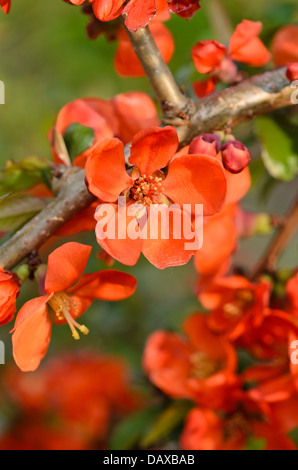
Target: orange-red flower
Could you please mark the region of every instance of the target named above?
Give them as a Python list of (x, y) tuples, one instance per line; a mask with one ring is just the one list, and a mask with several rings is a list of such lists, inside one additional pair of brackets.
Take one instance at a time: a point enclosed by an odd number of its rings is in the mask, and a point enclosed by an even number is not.
[(11, 6), (11, 0), (0, 0), (0, 6), (5, 13), (8, 14), (10, 10)]
[[(85, 170), (89, 190), (102, 201), (110, 203), (115, 203), (120, 195), (126, 198), (128, 209), (123, 217), (127, 227), (133, 221), (135, 231), (140, 231), (137, 219), (134, 214), (129, 215), (129, 207), (135, 204), (142, 205), (148, 214), (144, 230), (149, 229), (149, 217), (152, 205), (159, 205), (161, 210), (167, 215), (172, 201), (176, 204), (171, 215), (176, 214), (178, 218), (182, 219), (181, 205), (186, 204), (192, 205), (203, 204), (205, 215), (214, 214), (221, 209), (226, 193), (226, 180), (222, 165), (217, 159), (201, 155), (183, 155), (173, 158), (178, 147), (178, 137), (174, 128), (170, 127), (160, 128), (153, 127), (140, 132), (133, 138), (129, 163), (134, 166), (128, 175), (126, 169), (123, 143), (116, 139), (107, 140), (97, 145), (88, 159)], [(162, 269), (169, 266), (185, 264), (196, 250), (185, 250), (185, 238), (175, 236), (173, 225), (173, 218), (170, 217), (169, 239), (163, 239), (159, 230), (155, 237), (143, 237), (139, 236), (134, 239), (126, 237), (101, 237), (99, 228), (97, 234), (98, 241), (102, 248), (114, 258), (125, 264), (134, 265), (142, 252), (151, 263)], [(120, 209), (118, 205), (113, 204), (114, 211), (113, 215), (117, 223), (121, 224)], [(102, 205), (96, 215), (97, 220), (101, 220)], [(163, 170), (168, 167), (167, 176)], [(188, 217), (184, 210), (184, 218)]]
[(272, 46), (272, 55), (274, 63), (278, 66), (286, 65), (291, 62), (298, 62), (298, 25), (287, 25), (280, 29), (275, 35), (273, 39)]
[(252, 324), (258, 326), (262, 321), (265, 309), (269, 307), (269, 301), (272, 285), (267, 282), (261, 282), (255, 285), (249, 282), (246, 278), (239, 276), (216, 278), (199, 296), (200, 300), (205, 307), (212, 310), (208, 316), (208, 324), (211, 329), (216, 332), (229, 335), (230, 338), (234, 340), (246, 332), (248, 328), (252, 328)]
[[(93, 145), (104, 139), (116, 136), (120, 138), (124, 143), (130, 142), (134, 135), (141, 130), (159, 123), (156, 108), (151, 98), (143, 92), (129, 92), (117, 95), (110, 100), (105, 100), (97, 98), (87, 98), (75, 100), (65, 105), (59, 112), (55, 126), (56, 130), (63, 136), (68, 127), (74, 123), (78, 123), (84, 126), (92, 128), (94, 132), (94, 138)], [(76, 166), (84, 167), (86, 159), (90, 152), (90, 148), (74, 159), (73, 164)], [(53, 137), (53, 131), (51, 131), (49, 136), (52, 147), (53, 159), (58, 163), (64, 163), (59, 157), (54, 146)]]
[(238, 69), (232, 61), (242, 62), (252, 66), (263, 66), (270, 60), (270, 54), (262, 42), (258, 37), (262, 28), (262, 23), (244, 20), (237, 27), (230, 40), (229, 48), (215, 40), (207, 40), (198, 42), (192, 49), (192, 55), (194, 63), (199, 73), (210, 74), (210, 78), (205, 82), (199, 82), (195, 84), (195, 89), (200, 97), (214, 90), (217, 81), (222, 81), (228, 83), (232, 83), (237, 79)]
[(215, 334), (208, 328), (205, 314), (194, 314), (186, 320), (183, 328), (189, 341), (186, 341), (178, 334), (161, 331), (154, 332), (149, 338), (144, 351), (143, 366), (152, 383), (168, 395), (175, 398), (188, 398), (206, 406), (221, 407), (225, 403), (230, 389), (235, 386), (236, 382), (235, 374), (237, 361), (234, 349), (231, 344), (223, 338)]
[(105, 445), (110, 424), (137, 408), (141, 404), (140, 396), (132, 390), (128, 368), (122, 361), (117, 358), (102, 355), (95, 352), (82, 351), (75, 354), (63, 354), (50, 360), (34, 374), (23, 374), (14, 367), (10, 367), (3, 372), (1, 386), (18, 416), (18, 420), (4, 436), (0, 438), (0, 449), (20, 448), (64, 450), (73, 449), (86, 449), (99, 448)]
[(91, 250), (90, 246), (69, 242), (54, 250), (49, 256), (47, 269), (44, 282), (44, 295), (26, 302), (17, 315), (12, 336), (14, 358), (21, 371), (31, 371), (36, 370), (47, 351), (49, 345), (53, 323), (61, 324), (68, 323), (75, 339), (80, 339), (77, 329), (83, 334), (88, 334), (88, 328), (77, 323), (75, 319), (84, 313), (94, 299), (110, 300), (114, 301), (127, 298), (135, 292), (136, 282), (134, 278), (127, 274), (111, 270), (100, 271), (92, 274), (87, 273), (83, 275)]
[[(161, 12), (168, 11), (167, 0), (130, 0), (124, 7), (125, 0), (89, 0), (92, 5), (94, 13), (97, 19), (101, 21), (109, 21), (113, 20), (122, 14), (125, 15), (125, 23), (128, 29), (132, 31), (136, 31), (139, 28), (147, 26), (155, 15)], [(82, 5), (86, 0), (67, 0), (76, 5)]]
[(19, 284), (16, 277), (12, 273), (4, 271), (0, 266), (0, 326), (6, 324), (12, 320), (16, 311), (16, 299), (19, 292)]
[(295, 450), (295, 446), (293, 442), (275, 426), (275, 422), (267, 422), (263, 420), (262, 414), (252, 410), (241, 408), (227, 415), (218, 414), (213, 410), (209, 408), (194, 408), (189, 414), (180, 441), (182, 449), (187, 450), (244, 450), (251, 440), (261, 440), (265, 450)]

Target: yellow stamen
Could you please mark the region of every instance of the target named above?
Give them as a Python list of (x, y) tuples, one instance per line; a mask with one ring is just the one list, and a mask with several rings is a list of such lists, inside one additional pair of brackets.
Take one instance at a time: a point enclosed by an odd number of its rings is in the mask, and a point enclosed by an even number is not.
[(79, 303), (75, 301), (72, 297), (68, 295), (64, 292), (55, 293), (49, 301), (49, 305), (55, 313), (56, 318), (60, 321), (65, 320), (68, 324), (72, 332), (72, 335), (75, 340), (79, 340), (80, 336), (77, 329), (84, 335), (88, 335), (89, 331), (87, 327), (76, 322), (70, 312), (72, 309), (76, 314), (78, 311)]

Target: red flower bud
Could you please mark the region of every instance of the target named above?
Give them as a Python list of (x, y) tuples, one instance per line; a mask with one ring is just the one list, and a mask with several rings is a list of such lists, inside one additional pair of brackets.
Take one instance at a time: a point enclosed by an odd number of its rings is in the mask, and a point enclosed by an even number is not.
[(298, 80), (298, 62), (288, 63), (287, 68), (286, 75), (289, 81), (291, 82), (295, 80)]
[(221, 140), (219, 136), (215, 134), (202, 134), (194, 139), (190, 145), (189, 150), (189, 154), (199, 154), (212, 156), (216, 156), (220, 149)]
[(197, 10), (201, 8), (200, 4), (200, 0), (170, 0), (169, 2), (169, 6), (172, 13), (175, 13), (184, 18), (190, 18), (195, 14)]
[(222, 147), (222, 154), (223, 164), (226, 169), (230, 172), (236, 174), (234, 173), (239, 173), (245, 169), (251, 160), (251, 156), (249, 151), (245, 145), (238, 141), (227, 141)]

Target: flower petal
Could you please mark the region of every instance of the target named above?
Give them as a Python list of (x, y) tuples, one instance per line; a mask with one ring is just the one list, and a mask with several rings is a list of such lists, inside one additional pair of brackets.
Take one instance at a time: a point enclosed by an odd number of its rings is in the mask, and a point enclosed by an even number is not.
[(209, 218), (204, 225), (204, 242), (202, 248), (197, 253), (195, 257), (195, 266), (198, 272), (202, 274), (207, 275), (217, 271), (221, 264), (228, 259), (236, 248), (237, 236), (235, 224), (236, 205), (230, 205), (225, 207), (223, 211)]
[(45, 290), (47, 293), (63, 291), (72, 286), (79, 278), (85, 269), (92, 249), (92, 247), (78, 243), (72, 242), (68, 242), (55, 250), (48, 256), (48, 265), (45, 280)]
[(132, 142), (131, 155), (129, 161), (132, 165), (136, 165), (140, 170), (141, 174), (149, 176), (156, 171), (167, 166), (177, 150), (179, 142), (176, 130), (172, 127), (168, 126), (164, 128), (152, 127), (138, 133), (134, 138)]
[(116, 18), (120, 15), (124, 1), (125, 0), (94, 0), (92, 4), (93, 10), (96, 17), (101, 21), (110, 21)]
[(226, 196), (227, 186), (224, 170), (222, 164), (215, 158), (204, 155), (188, 155), (174, 159), (170, 165), (168, 175), (163, 182), (164, 192), (169, 198), (179, 205), (184, 204), (203, 204), (204, 208), (204, 215), (212, 215), (220, 211), (223, 205)]
[(119, 122), (119, 128), (117, 132), (117, 136), (126, 143), (128, 143), (132, 141), (134, 135), (138, 132), (151, 126), (159, 126), (159, 121), (155, 105), (152, 99), (146, 94), (142, 92), (128, 92), (116, 96), (110, 101), (113, 105), (115, 114)]
[(121, 192), (133, 184), (132, 180), (127, 174), (125, 166), (124, 147), (122, 142), (118, 139), (115, 138), (110, 140), (105, 140), (96, 145), (87, 161), (85, 169), (88, 187), (89, 191), (101, 200), (108, 202), (112, 202), (116, 201)]
[(212, 71), (219, 66), (225, 55), (227, 50), (225, 46), (217, 41), (213, 40), (205, 40), (197, 43), (192, 49), (192, 56), (195, 66), (199, 73), (208, 73)]
[(13, 350), (13, 355), (16, 363), (23, 372), (34, 371), (36, 370), (47, 351), (50, 341), (52, 326), (48, 316), (46, 301), (47, 297), (39, 297), (41, 298), (29, 300), (19, 312), (14, 332), (12, 336)]
[[(113, 258), (126, 265), (131, 266), (135, 265), (140, 256), (143, 242), (140, 238), (134, 239), (129, 238), (127, 234), (127, 228), (131, 227), (133, 231), (138, 231), (138, 225), (135, 218), (132, 216), (127, 215), (128, 207), (122, 210), (127, 211), (119, 214), (118, 206), (114, 204), (106, 204), (98, 206), (95, 217), (98, 222), (96, 229), (96, 235), (99, 245)], [(111, 232), (115, 226), (115, 234), (112, 233), (111, 236), (103, 236), (103, 231), (106, 232), (106, 226), (112, 227)], [(119, 230), (124, 232), (124, 236), (119, 238)]]
[(270, 59), (270, 54), (260, 39), (257, 37), (260, 33), (262, 29), (262, 22), (255, 22), (247, 20), (243, 20), (237, 27), (231, 38), (229, 48), (229, 57), (236, 61), (243, 62), (253, 66), (264, 66)]
[(153, 17), (156, 13), (157, 9), (155, 0), (131, 0), (125, 7), (123, 11), (124, 14), (128, 14), (125, 23), (127, 27), (130, 31), (135, 32), (138, 28), (147, 26)]
[(135, 291), (137, 282), (133, 276), (116, 270), (105, 270), (90, 274), (88, 273), (84, 274), (74, 288), (72, 288), (70, 292), (76, 296), (92, 299), (97, 299), (109, 301), (116, 301), (125, 299), (131, 296)]
[[(146, 238), (144, 235), (142, 253), (153, 265), (159, 269), (164, 269), (168, 267), (185, 265), (196, 252), (198, 248), (191, 224), (191, 217), (186, 213), (183, 215), (180, 207), (172, 207), (170, 212), (168, 207), (164, 205), (160, 205), (156, 207), (161, 217), (150, 218), (154, 209), (151, 205), (147, 222), (146, 231), (147, 229)], [(187, 230), (190, 234), (188, 240), (184, 236)], [(185, 226), (188, 221), (188, 227)]]

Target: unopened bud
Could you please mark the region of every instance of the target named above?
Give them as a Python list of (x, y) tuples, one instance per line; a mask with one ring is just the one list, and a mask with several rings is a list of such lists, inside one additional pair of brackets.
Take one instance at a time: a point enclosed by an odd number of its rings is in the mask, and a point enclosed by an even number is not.
[(215, 134), (202, 134), (194, 139), (190, 145), (189, 150), (189, 154), (198, 154), (203, 155), (216, 156), (220, 150), (221, 140), (219, 136)]
[(223, 164), (226, 169), (230, 172), (235, 174), (239, 173), (245, 169), (248, 165), (251, 159), (251, 155), (249, 151), (245, 145), (238, 141), (227, 141), (222, 147), (222, 154)]
[(298, 62), (293, 62), (295, 63), (291, 63), (287, 64), (287, 67), (286, 76), (290, 82), (297, 80), (298, 80)]

